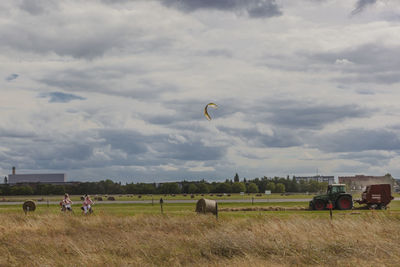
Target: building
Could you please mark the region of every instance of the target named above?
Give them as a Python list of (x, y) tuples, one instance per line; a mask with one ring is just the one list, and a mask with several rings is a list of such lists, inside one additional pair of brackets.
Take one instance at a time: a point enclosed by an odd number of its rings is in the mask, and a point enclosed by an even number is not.
[(35, 174), (16, 174), (15, 167), (13, 167), (12, 172), (13, 173), (8, 175), (8, 184), (14, 185), (12, 184), (31, 183), (36, 183), (55, 184), (64, 184), (66, 181), (66, 174), (62, 173), (57, 173)]
[(346, 184), (348, 189), (351, 190), (364, 190), (368, 185), (375, 184), (391, 184), (393, 191), (394, 187), (395, 181), (391, 175), (379, 176), (354, 175), (356, 176), (339, 176), (338, 178), (340, 183)]
[(294, 176), (294, 178), (298, 183), (301, 181), (307, 182), (312, 181), (322, 182), (326, 182), (330, 185), (335, 183), (335, 181), (334, 176), (326, 176), (317, 175), (313, 176)]

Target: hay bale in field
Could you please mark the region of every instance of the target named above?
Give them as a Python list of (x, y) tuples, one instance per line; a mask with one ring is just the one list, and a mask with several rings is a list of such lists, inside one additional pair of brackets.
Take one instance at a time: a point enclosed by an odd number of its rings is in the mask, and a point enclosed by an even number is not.
[(215, 200), (211, 200), (202, 198), (203, 199), (198, 200), (196, 204), (196, 209), (195, 211), (199, 213), (211, 213), (216, 214), (217, 212), (217, 203)]
[(34, 201), (30, 200), (26, 201), (23, 204), (23, 209), (25, 213), (29, 211), (34, 211), (36, 209), (36, 205)]
[(115, 197), (111, 196), (106, 199), (110, 201), (115, 201)]
[(98, 201), (103, 201), (103, 198), (102, 197), (98, 197), (94, 199)]
[(138, 195), (138, 198), (142, 198), (142, 196), (140, 195)]
[(191, 197), (192, 198), (196, 197), (192, 194)]

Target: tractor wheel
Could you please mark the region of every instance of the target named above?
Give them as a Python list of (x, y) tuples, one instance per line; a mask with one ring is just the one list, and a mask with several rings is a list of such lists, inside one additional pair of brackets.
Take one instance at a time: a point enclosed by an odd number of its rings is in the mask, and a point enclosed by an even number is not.
[(341, 196), (337, 201), (337, 206), (339, 210), (348, 210), (352, 209), (353, 205), (352, 206), (352, 201), (351, 197), (347, 196)]
[(317, 210), (323, 210), (325, 207), (325, 202), (322, 200), (316, 200), (314, 203), (314, 209)]

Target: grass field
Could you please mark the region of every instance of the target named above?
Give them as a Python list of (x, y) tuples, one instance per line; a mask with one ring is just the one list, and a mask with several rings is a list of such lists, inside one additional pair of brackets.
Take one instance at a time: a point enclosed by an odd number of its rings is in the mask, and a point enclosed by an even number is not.
[(218, 219), (211, 215), (197, 215), (194, 211), (195, 207), (193, 203), (163, 204), (163, 215), (158, 204), (94, 204), (94, 214), (87, 216), (82, 216), (78, 204), (73, 206), (74, 213), (62, 214), (58, 205), (39, 205), (35, 211), (24, 215), (21, 205), (0, 205), (0, 266), (188, 266), (336, 266), (398, 266), (400, 259), (400, 201), (392, 201), (389, 210), (383, 211), (367, 210), (333, 211), (333, 220), (329, 220), (329, 211), (318, 211), (296, 210), (307, 206), (308, 202), (263, 203), (220, 203), (218, 208), (250, 208), (276, 206), (293, 210), (267, 211), (220, 211)]
[[(233, 199), (233, 200), (240, 199), (306, 199), (310, 199), (316, 194), (283, 194), (275, 193), (270, 195), (260, 194), (246, 194), (242, 195), (238, 194), (230, 194), (230, 196), (227, 194), (221, 196), (217, 196), (217, 194), (194, 194), (192, 198), (190, 194), (162, 195), (96, 195), (92, 195), (92, 197), (102, 197), (103, 200), (107, 200), (107, 198), (111, 196), (118, 200), (124, 201), (135, 200), (151, 200), (158, 201), (161, 197), (165, 200), (187, 200), (191, 199), (197, 200), (201, 198), (207, 198), (219, 200), (220, 199), (226, 200)], [(9, 201), (23, 201), (27, 199), (32, 199), (36, 201), (58, 201), (62, 200), (63, 196), (61, 195), (58, 196), (53, 195), (49, 196), (6, 196), (0, 197), (0, 202)], [(71, 195), (70, 197), (72, 201), (79, 202), (82, 195)], [(353, 194), (354, 199), (360, 198), (360, 194)], [(396, 193), (392, 195), (395, 197), (400, 197), (400, 194)]]
[[(260, 198), (267, 199), (276, 199), (280, 198), (285, 199), (309, 199), (313, 197), (313, 194), (273, 194), (269, 195), (261, 194), (246, 194), (242, 195), (238, 194), (197, 194), (193, 194), (193, 198), (191, 194), (161, 195), (128, 195), (92, 195), (92, 198), (98, 197), (102, 197), (103, 200), (107, 200), (107, 198), (112, 196), (117, 200), (123, 201), (136, 200), (151, 200), (158, 201), (161, 197), (165, 200), (187, 200), (192, 199), (197, 200), (203, 198), (222, 199), (226, 200), (233, 199), (253, 199), (251, 198), (260, 199)], [(63, 196), (62, 195), (58, 196), (50, 195), (52, 196), (8, 196), (0, 197), (0, 201), (23, 201), (27, 199), (33, 199), (36, 201), (57, 201), (62, 200)], [(72, 201), (80, 201), (81, 195), (71, 195), (70, 197)]]
[[(218, 220), (209, 215), (195, 215), (193, 204), (169, 204), (164, 207), (164, 215), (159, 214), (161, 207), (141, 204), (128, 205), (126, 204), (96, 205), (94, 214), (90, 216), (83, 216), (77, 211), (73, 214), (61, 214), (57, 206), (41, 206), (34, 212), (24, 216), (20, 206), (0, 206), (0, 266), (145, 266), (295, 266), (397, 266), (400, 261), (400, 204), (394, 201), (390, 211), (379, 211), (335, 212), (332, 222), (329, 218), (328, 212), (294, 211), (254, 212), (221, 212)], [(221, 207), (237, 207), (237, 204), (224, 203)], [(292, 208), (296, 203), (282, 203)]]

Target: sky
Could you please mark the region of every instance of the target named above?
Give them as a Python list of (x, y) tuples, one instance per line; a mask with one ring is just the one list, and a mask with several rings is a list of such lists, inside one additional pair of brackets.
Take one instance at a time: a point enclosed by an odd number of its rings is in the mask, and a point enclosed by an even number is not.
[[(395, 0), (145, 0), (59, 0), (8, 0), (0, 2), (0, 175), (8, 175), (14, 165), (19, 173), (66, 173), (68, 181), (96, 181), (104, 179), (125, 182), (157, 182), (204, 179), (210, 181), (232, 179), (236, 172), (243, 178), (303, 175), (383, 175), (390, 172), (395, 178), (400, 177), (400, 109), (400, 2)], [(220, 108), (210, 110), (211, 121), (206, 120), (202, 112), (208, 102), (215, 102)]]

